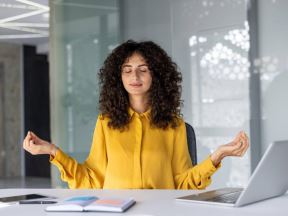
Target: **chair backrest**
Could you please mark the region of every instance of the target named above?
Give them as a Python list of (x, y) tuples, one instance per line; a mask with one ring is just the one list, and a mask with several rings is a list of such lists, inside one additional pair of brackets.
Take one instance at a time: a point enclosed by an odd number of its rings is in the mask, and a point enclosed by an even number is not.
[(189, 123), (185, 122), (187, 138), (188, 148), (189, 152), (192, 162), (193, 166), (197, 165), (197, 153), (196, 142), (196, 138), (195, 133), (193, 128)]

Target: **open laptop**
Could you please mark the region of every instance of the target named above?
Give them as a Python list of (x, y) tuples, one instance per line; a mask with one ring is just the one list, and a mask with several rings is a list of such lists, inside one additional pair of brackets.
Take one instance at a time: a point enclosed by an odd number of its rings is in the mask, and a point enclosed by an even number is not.
[(239, 207), (266, 199), (279, 196), (284, 194), (288, 189), (288, 171), (287, 167), (288, 163), (288, 140), (286, 141), (278, 141), (271, 144), (267, 149), (252, 175), (250, 178), (246, 189), (238, 188), (224, 188), (192, 195), (177, 198), (175, 200), (201, 203), (218, 204), (222, 205)]

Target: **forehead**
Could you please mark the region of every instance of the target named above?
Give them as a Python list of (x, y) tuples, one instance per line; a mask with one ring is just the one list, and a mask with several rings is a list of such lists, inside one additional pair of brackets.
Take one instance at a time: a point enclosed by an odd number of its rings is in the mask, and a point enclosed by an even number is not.
[(126, 58), (125, 63), (124, 61), (124, 65), (127, 64), (143, 64), (145, 63), (146, 65), (146, 61), (145, 59), (141, 54), (136, 52), (137, 53), (133, 53), (130, 57)]

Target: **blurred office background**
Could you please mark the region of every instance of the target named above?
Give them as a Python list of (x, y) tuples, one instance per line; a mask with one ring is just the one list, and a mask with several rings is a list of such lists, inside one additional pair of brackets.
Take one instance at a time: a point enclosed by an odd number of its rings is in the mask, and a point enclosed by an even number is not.
[(161, 45), (172, 57), (182, 71), (183, 79), (183, 94), (184, 106), (182, 110), (184, 119), (194, 127), (197, 138), (198, 161), (203, 160), (220, 145), (229, 141), (241, 130), (245, 130), (250, 136), (251, 147), (243, 158), (233, 158), (225, 159), (221, 168), (214, 176), (210, 188), (229, 186), (245, 186), (249, 177), (268, 145), (275, 140), (288, 139), (287, 123), (288, 119), (288, 101), (285, 92), (288, 92), (288, 30), (286, 22), (288, 18), (288, 1), (282, 0), (153, 0), (0, 0), (0, 188), (9, 187), (67, 187), (61, 182), (58, 170), (50, 166), (48, 155), (32, 156), (22, 151), (22, 141), (28, 130), (32, 130), (41, 137), (52, 141), (80, 162), (84, 161), (89, 152), (95, 123), (98, 113), (98, 102), (99, 90), (97, 73), (107, 55), (118, 45), (128, 39), (141, 40), (152, 40)]

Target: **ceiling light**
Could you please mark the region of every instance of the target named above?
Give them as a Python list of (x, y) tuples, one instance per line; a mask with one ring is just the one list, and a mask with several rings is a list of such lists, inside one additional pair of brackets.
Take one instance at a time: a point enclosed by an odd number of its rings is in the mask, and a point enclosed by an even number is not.
[(19, 35), (0, 35), (0, 40), (3, 39), (13, 39), (28, 38), (38, 38), (47, 37), (47, 35), (45, 36), (46, 35), (36, 34), (23, 34)]
[(48, 31), (44, 31), (36, 29), (24, 27), (10, 26), (11, 27), (6, 27), (4, 28), (16, 30), (23, 31), (27, 32), (40, 34), (48, 36)]
[(17, 0), (15, 1), (19, 2), (33, 6), (37, 7), (44, 10), (49, 10), (49, 7), (45, 5), (37, 3), (27, 0)]
[(39, 8), (36, 8), (33, 6), (28, 5), (27, 7), (27, 5), (13, 4), (0, 3), (0, 7), (6, 8), (21, 9), (30, 9), (34, 10)]
[(7, 27), (11, 26), (14, 27), (12, 26), (23, 27), (33, 27), (44, 28), (48, 28), (49, 26), (49, 24), (47, 23), (23, 23), (9, 22), (7, 23), (3, 23), (1, 24), (0, 22), (0, 27)]
[[(0, 35), (0, 39), (12, 39), (31, 38), (35, 38), (48, 37), (49, 33), (48, 29), (50, 23), (46, 22), (49, 18), (49, 6), (47, 6), (47, 0), (44, 4), (40, 3), (37, 3), (31, 0), (15, 0), (18, 4), (0, 4), (0, 8), (3, 7), (14, 9), (21, 8), (27, 11), (21, 14), (15, 13), (11, 16), (0, 19), (0, 28), (13, 29), (11, 30), (21, 31), (25, 34), (12, 34)], [(35, 18), (36, 23), (33, 23), (33, 21), (21, 22), (24, 19), (28, 17), (36, 16), (38, 15), (42, 15), (42, 17), (37, 16), (43, 21), (37, 24), (36, 17)], [(41, 27), (43, 29), (37, 29)]]
[(15, 16), (10, 17), (3, 19), (0, 20), (0, 24), (8, 22), (17, 20), (28, 17), (33, 16), (39, 14), (41, 14), (47, 12), (47, 10), (37, 10), (35, 11), (34, 11), (27, 13), (22, 14)]

